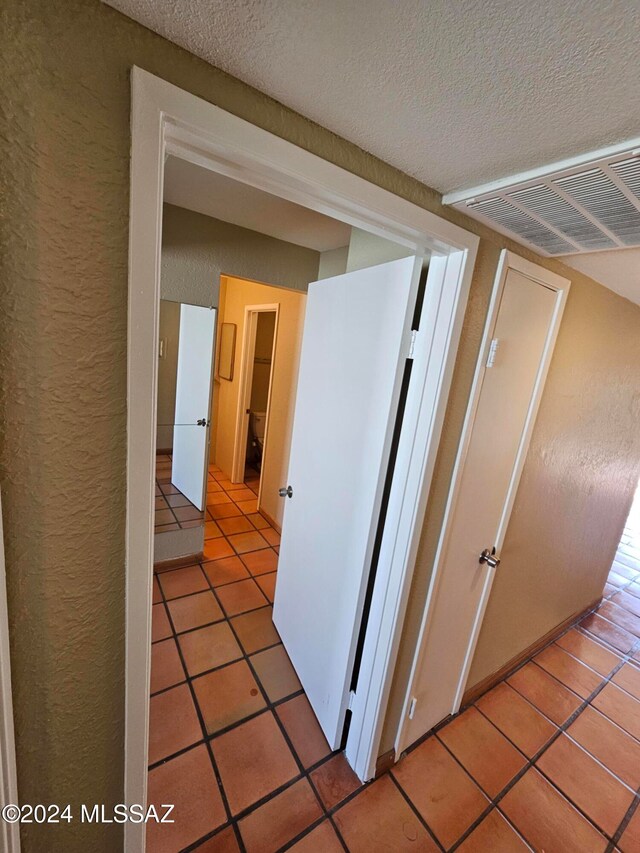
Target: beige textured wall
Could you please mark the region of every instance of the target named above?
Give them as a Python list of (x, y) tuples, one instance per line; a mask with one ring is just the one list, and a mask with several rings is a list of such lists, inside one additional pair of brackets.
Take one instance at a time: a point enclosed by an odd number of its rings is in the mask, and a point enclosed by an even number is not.
[[(479, 233), (482, 238), (425, 529), (420, 549), (404, 648), (408, 648), (422, 604), (500, 246), (506, 245), (535, 261), (533, 254), (441, 205), (438, 194), (94, 0), (5, 0), (0, 10), (0, 95), (4, 116), (0, 132), (0, 193), (3, 199), (0, 263), (0, 480), (2, 484), (20, 796), (23, 802), (116, 802), (121, 799), (123, 774), (127, 271), (129, 161), (130, 67), (135, 64), (415, 203)], [(638, 309), (570, 270), (574, 284), (555, 361), (518, 500), (513, 530), (522, 530), (523, 513), (535, 506), (539, 536), (510, 537), (513, 557), (530, 566), (535, 549), (563, 547), (564, 562), (552, 577), (529, 571), (536, 590), (512, 589), (514, 609), (536, 603), (528, 617), (532, 633), (545, 631), (553, 598), (569, 613), (585, 604), (605, 576), (638, 471), (638, 358), (630, 365)], [(120, 848), (121, 828), (75, 824), (50, 830), (35, 825), (23, 827), (24, 853), (112, 853)], [(588, 495), (551, 483), (551, 467), (568, 475), (587, 470)], [(496, 647), (506, 658), (518, 649), (488, 620), (480, 647)], [(584, 369), (581, 360), (593, 340), (614, 342), (607, 360)], [(564, 432), (573, 423), (590, 436), (586, 447)], [(550, 269), (567, 273), (560, 263), (547, 261)], [(591, 528), (580, 523), (583, 518), (599, 519)], [(542, 504), (552, 496), (553, 517)], [(580, 559), (593, 551), (596, 556), (585, 565)]]
[[(237, 275), (256, 281), (277, 282), (281, 286), (306, 292), (309, 282), (317, 278), (321, 253), (166, 203), (163, 207), (161, 290), (163, 298), (197, 305), (218, 307), (220, 315), (223, 309), (220, 281), (222, 275)], [(210, 442), (211, 458), (215, 456), (219, 383), (214, 381), (212, 398)]]
[(309, 249), (172, 205), (164, 204), (163, 209), (162, 264), (161, 283), (163, 298), (200, 305), (219, 307), (220, 275), (233, 275), (268, 283), (276, 280), (281, 286), (306, 291), (309, 282), (317, 278), (320, 253)]
[(290, 289), (264, 285), (240, 279), (223, 277), (220, 321), (237, 324), (234, 376), (232, 381), (218, 380), (216, 384), (216, 401), (214, 416), (216, 442), (213, 451), (213, 459), (227, 475), (231, 476), (240, 379), (240, 372), (245, 306), (278, 303), (280, 307), (276, 338), (266, 451), (263, 459), (260, 507), (281, 526), (284, 503), (277, 493), (279, 487), (285, 483), (287, 474), (301, 341), (306, 295)]
[(412, 254), (411, 250), (399, 244), (370, 233), (358, 228), (352, 227), (347, 260), (346, 271), (349, 272), (407, 257)]
[(469, 686), (478, 683), (547, 631), (600, 596), (615, 540), (622, 531), (640, 470), (640, 308), (597, 285), (584, 281), (572, 291), (567, 307), (502, 554), (502, 564), (496, 577), (469, 677)]
[(318, 273), (318, 280), (330, 277), (344, 273), (346, 269), (349, 251), (349, 245), (325, 251), (320, 254), (320, 259)]

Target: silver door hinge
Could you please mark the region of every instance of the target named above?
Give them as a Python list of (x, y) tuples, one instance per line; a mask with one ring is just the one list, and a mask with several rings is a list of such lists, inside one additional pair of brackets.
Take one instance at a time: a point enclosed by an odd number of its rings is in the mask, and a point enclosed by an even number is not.
[(351, 690), (349, 693), (348, 704), (348, 710), (353, 710), (353, 707), (355, 703), (355, 700), (356, 696), (355, 691)]
[(486, 365), (487, 368), (492, 367), (495, 361), (497, 352), (499, 345), (499, 338), (493, 338), (490, 344)]
[(412, 697), (412, 698), (409, 705), (408, 714), (408, 718), (412, 720), (413, 719), (417, 703), (417, 699), (416, 697)]
[(415, 344), (417, 336), (417, 330), (411, 330), (411, 336), (407, 358), (411, 359), (415, 358), (414, 357)]

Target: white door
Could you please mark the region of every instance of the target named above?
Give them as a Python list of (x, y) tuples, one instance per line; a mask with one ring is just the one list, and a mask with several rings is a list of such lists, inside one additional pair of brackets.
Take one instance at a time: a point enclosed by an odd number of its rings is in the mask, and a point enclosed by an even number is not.
[[(490, 563), (478, 561), (484, 549), (500, 553), (556, 335), (569, 282), (550, 273), (556, 287), (537, 280), (509, 266), (498, 281), (504, 285), (498, 293), (486, 339), (477, 373), (475, 392), (456, 471), (438, 557), (419, 648), (406, 705), (406, 715), (397, 749), (404, 749), (449, 714), (458, 711), (495, 571)], [(509, 256), (525, 268), (544, 273), (540, 268)], [(498, 570), (509, 571), (508, 564)]]
[(411, 257), (312, 283), (308, 292), (289, 466), (289, 482), (294, 494), (286, 499), (273, 618), (315, 713), (333, 749), (340, 743), (362, 610), (402, 377), (411, 339), (411, 321), (421, 264), (419, 259)]
[(200, 510), (204, 510), (212, 371), (216, 310), (210, 308), (181, 304), (177, 368), (175, 418), (172, 463), (172, 483)]

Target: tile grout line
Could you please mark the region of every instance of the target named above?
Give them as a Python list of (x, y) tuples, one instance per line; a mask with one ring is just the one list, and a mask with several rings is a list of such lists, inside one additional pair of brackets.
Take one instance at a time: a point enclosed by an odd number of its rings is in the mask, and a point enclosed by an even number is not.
[[(257, 684), (261, 690), (266, 707), (253, 714), (238, 721), (225, 729), (217, 731), (212, 735), (206, 735), (210, 742), (228, 731), (240, 726), (248, 720), (256, 717), (267, 711), (271, 712), (299, 769), (302, 773), (259, 800), (252, 804), (245, 810), (232, 817), (230, 821), (237, 825), (244, 817), (256, 810), (295, 783), (306, 777), (319, 803), (321, 810), (321, 821), (327, 817), (326, 810), (320, 798), (310, 777), (311, 768), (306, 772), (292, 743), (277, 714), (276, 709), (279, 705), (283, 704), (296, 696), (305, 694), (302, 689), (286, 696), (274, 703), (270, 699), (263, 684), (248, 655), (231, 621), (232, 617), (228, 615), (220, 603), (210, 579), (200, 563), (199, 567), (204, 575), (211, 591), (218, 602), (224, 615), (223, 619), (218, 621), (227, 621), (242, 653), (242, 657), (226, 663), (216, 669), (220, 669), (232, 663), (244, 659), (251, 671)], [(313, 770), (332, 758), (336, 753), (331, 753), (323, 759), (312, 766)], [(273, 606), (269, 603), (262, 607), (244, 612), (251, 612)], [(175, 632), (175, 626), (171, 620), (174, 631), (173, 639), (177, 642), (178, 636)], [(269, 647), (270, 648), (281, 645), (281, 641)], [(198, 710), (197, 697), (193, 696)], [(198, 673), (197, 678), (207, 673)], [(256, 650), (256, 654), (267, 649)], [(227, 536), (223, 532), (223, 537), (228, 541)], [(187, 679), (191, 678), (187, 671)], [(223, 784), (220, 778), (218, 784)], [(202, 838), (196, 844), (202, 843)], [(183, 664), (186, 672), (186, 663)], [(251, 579), (255, 580), (252, 575)]]
[[(228, 824), (231, 820), (231, 811), (227, 796), (222, 783), (222, 779), (210, 743), (206, 741), (207, 732), (202, 713), (193, 686), (187, 681), (189, 691), (198, 719), (205, 742), (207, 751), (214, 775), (217, 784), (227, 819)], [(169, 611), (168, 616), (172, 630), (174, 634), (174, 640), (183, 668), (186, 677), (188, 677), (188, 671), (184, 657), (178, 643), (175, 639), (175, 626)], [(240, 836), (239, 830), (234, 826), (234, 832), (240, 848), (240, 853), (246, 853), (244, 845)], [(160, 593), (164, 596), (162, 589)]]
[(633, 800), (624, 816), (615, 833), (611, 837), (609, 844), (605, 853), (612, 853), (616, 848), (620, 840), (627, 828), (637, 810), (640, 803), (640, 788), (638, 788)]
[[(622, 660), (611, 670), (608, 676), (603, 676), (583, 661), (573, 655), (570, 651), (564, 650), (570, 657), (594, 672), (601, 678), (601, 682), (596, 689), (593, 690), (586, 699), (576, 693), (566, 684), (538, 664), (536, 664), (543, 672), (582, 701), (580, 706), (559, 726), (551, 721), (556, 728), (556, 730), (551, 738), (534, 755), (530, 760), (515, 744), (515, 743), (490, 720), (474, 702), (470, 707), (475, 707), (490, 724), (517, 750), (519, 754), (523, 754), (527, 761), (522, 769), (498, 795), (489, 801), (488, 808), (484, 810), (479, 819), (476, 820), (461, 837), (450, 849), (456, 849), (486, 817), (493, 809), (497, 810), (510, 826), (514, 826), (511, 822), (508, 817), (504, 815), (499, 805), (500, 802), (530, 768), (531, 769), (540, 758), (567, 730), (593, 700), (612, 680), (619, 670), (633, 659), (638, 644), (637, 637), (631, 649), (624, 653), (614, 647), (609, 643), (596, 635), (590, 634), (587, 629), (581, 629), (580, 623), (575, 623), (570, 626), (560, 635), (549, 642), (546, 646), (539, 650), (535, 655), (540, 654), (543, 650), (554, 644), (562, 636), (575, 628), (579, 628), (582, 634), (586, 632), (589, 637), (593, 637), (593, 641), (600, 645), (606, 651), (608, 647)], [(332, 819), (332, 815), (361, 793), (376, 780), (371, 781), (364, 786), (358, 788), (347, 797), (330, 810), (325, 808), (317, 792), (310, 775), (313, 771), (335, 757), (339, 752), (333, 752), (326, 756), (314, 765), (311, 765), (305, 769), (277, 714), (275, 710), (276, 704), (268, 702), (267, 707), (256, 714), (264, 713), (267, 709), (271, 711), (292, 754), (300, 769), (302, 767), (302, 775), (296, 777), (284, 785), (272, 792), (264, 798), (256, 803), (251, 805), (246, 811), (231, 819), (231, 822), (236, 822), (250, 814), (294, 784), (306, 778), (313, 790), (320, 805), (323, 814), (297, 835), (280, 848), (278, 850), (286, 850), (293, 846), (297, 841), (313, 832), (315, 828), (324, 822), (327, 817), (330, 820), (335, 830), (342, 845), (347, 849), (343, 839)], [(613, 846), (622, 834), (626, 826), (633, 815), (640, 801), (640, 791), (635, 793), (633, 801), (614, 835), (609, 836), (605, 833), (603, 833), (606, 838), (610, 839), (608, 848), (613, 849)], [(426, 734), (427, 735), (411, 747), (407, 752), (412, 751), (431, 736), (435, 736), (439, 743), (441, 743), (447, 751), (462, 768), (465, 773), (477, 784), (476, 780), (449, 749), (437, 734), (452, 718), (448, 718), (443, 724), (436, 727)], [(392, 780), (421, 822), (425, 827), (441, 849), (444, 849), (435, 837), (429, 826), (417, 810), (410, 798), (393, 775), (393, 773), (382, 774), (391, 776)], [(252, 673), (261, 690), (268, 700), (266, 692), (258, 675), (248, 660), (248, 655), (244, 652), (244, 648), (231, 624), (231, 619), (236, 617), (229, 617), (225, 614), (223, 621), (228, 621), (235, 637), (238, 642), (244, 657), (246, 657)], [(538, 767), (534, 767), (552, 786), (556, 790), (574, 806), (578, 812), (585, 817), (591, 825), (595, 825), (594, 821), (590, 818), (560, 789)], [(606, 601), (636, 581), (630, 580), (624, 587), (617, 588), (606, 597), (602, 596)], [(214, 597), (218, 600), (214, 587), (204, 569), (202, 563), (197, 563), (204, 574), (211, 590), (214, 594)], [(541, 713), (538, 708), (529, 701), (527, 697), (522, 694), (513, 685), (509, 685), (519, 696), (536, 710)], [(601, 616), (605, 620), (614, 627), (624, 631), (631, 635), (632, 633), (625, 628)], [(618, 780), (617, 776), (588, 752), (588, 750), (584, 750), (591, 758), (602, 766)], [(530, 658), (525, 661), (507, 677), (510, 677), (521, 668), (534, 659)], [(582, 617), (581, 621), (589, 615), (596, 613), (601, 604), (601, 602), (588, 613)], [(205, 838), (195, 842), (195, 845), (185, 849), (191, 850), (202, 844)], [(227, 827), (223, 826), (214, 830), (213, 835), (217, 834)], [(285, 697), (277, 703), (283, 704), (291, 699), (291, 697)], [(165, 610), (168, 610), (167, 603), (162, 590), (163, 602), (165, 606)], [(245, 612), (255, 612), (255, 610), (264, 609), (270, 605), (265, 605), (264, 608), (256, 608)], [(178, 646), (178, 633), (172, 635)], [(210, 737), (211, 740), (223, 733), (218, 731), (216, 734)], [(291, 695), (303, 695), (305, 691), (301, 690), (296, 694)], [(520, 835), (522, 835), (521, 831), (516, 826), (515, 831)], [(223, 538), (228, 541), (227, 535), (222, 532)], [(246, 718), (236, 724), (241, 725), (247, 718)], [(625, 612), (632, 613), (622, 606)], [(255, 576), (251, 575), (251, 578), (256, 582)], [(508, 679), (503, 679), (501, 683), (505, 683)], [(628, 788), (627, 783), (621, 783)], [(198, 677), (207, 673), (198, 674)], [(229, 665), (230, 662), (221, 666)], [(199, 630), (197, 628), (188, 630)], [(186, 669), (184, 662), (182, 666)], [(247, 515), (241, 510), (244, 516)], [(226, 586), (226, 583), (219, 586)], [(604, 715), (607, 720), (610, 718)], [(217, 523), (219, 519), (214, 519)], [(274, 548), (272, 547), (269, 542), (269, 547)], [(478, 786), (482, 792), (481, 786)], [(625, 692), (624, 688), (620, 688)], [(622, 728), (627, 734), (626, 730)]]
[[(431, 729), (423, 735), (412, 744), (403, 752), (401, 757), (408, 755), (416, 749), (423, 743), (447, 725), (454, 719), (469, 708), (475, 706), (478, 700), (488, 693), (499, 684), (508, 683), (508, 679), (524, 668), (527, 664), (533, 660), (533, 656), (519, 663), (514, 669), (509, 671), (500, 682), (487, 690), (473, 702), (468, 705), (463, 707), (454, 715), (450, 715), (438, 723)], [(580, 622), (576, 621), (560, 634), (536, 652), (536, 655), (542, 652), (570, 631), (577, 627)], [(598, 605), (585, 615), (590, 615), (599, 605)], [(553, 675), (549, 676), (561, 684)], [(517, 691), (518, 695), (522, 695)]]
[[(525, 765), (491, 801), (491, 807), (498, 807), (499, 803), (530, 769), (533, 768), (544, 777), (549, 784), (557, 791), (593, 826), (608, 840), (612, 837), (598, 826), (593, 819), (588, 816), (571, 798), (568, 794), (560, 789), (537, 764), (542, 755), (559, 739), (580, 715), (591, 703), (594, 698), (608, 685), (615, 674), (628, 662), (629, 656), (634, 652), (631, 650), (610, 673), (609, 676), (604, 677), (601, 683), (561, 725), (554, 723), (557, 727), (557, 731), (552, 736), (538, 751), (533, 757), (529, 759)], [(464, 841), (486, 816), (484, 812), (455, 844), (453, 849), (455, 849)], [(607, 768), (604, 768), (628, 790), (629, 786), (621, 780)], [(517, 747), (506, 734), (501, 732), (506, 739), (517, 749)], [(517, 689), (510, 685), (522, 698), (527, 699)], [(471, 777), (475, 784), (479, 784), (464, 767), (467, 774)], [(586, 750), (584, 750), (593, 760), (598, 761)], [(529, 843), (522, 831), (518, 829), (525, 839)]]
[[(207, 628), (225, 621), (225, 617), (195, 626), (191, 628), (185, 629), (176, 634), (176, 637), (182, 637), (186, 635), (202, 629)], [(272, 605), (269, 604), (252, 610), (241, 612), (232, 618), (236, 618), (241, 617), (249, 613), (254, 613), (260, 610), (265, 610)], [(164, 637), (152, 642), (152, 646), (171, 638), (169, 637)], [(271, 646), (265, 646), (262, 650), (273, 647)], [(209, 592), (209, 590), (202, 590), (203, 594)], [(180, 599), (171, 599), (168, 601), (174, 601)], [(192, 596), (185, 596), (181, 598), (187, 598)], [(275, 643), (271, 645), (277, 645), (280, 643)], [(199, 593), (194, 593), (193, 596), (197, 595)]]
[(400, 784), (392, 772), (388, 771), (386, 775), (388, 775), (398, 791), (409, 806), (411, 810), (417, 818), (419, 822), (426, 830), (428, 834), (441, 851), (445, 851), (446, 849), (437, 837), (427, 822), (411, 799), (408, 794)]
[[(499, 807), (500, 802), (525, 774), (532, 767), (544, 777), (552, 786), (556, 790), (593, 826), (608, 840), (612, 837), (598, 827), (592, 819), (581, 810), (565, 792), (561, 791), (549, 777), (535, 764), (546, 751), (572, 724), (582, 712), (603, 689), (610, 683), (617, 672), (632, 659), (638, 645), (637, 638), (631, 649), (624, 653), (619, 650), (615, 651), (616, 656), (621, 658), (619, 663), (611, 671), (607, 677), (597, 673), (601, 678), (601, 682), (595, 690), (590, 693), (586, 701), (553, 675), (537, 664), (538, 667), (561, 686), (568, 690), (581, 700), (581, 704), (564, 722), (561, 726), (550, 720), (558, 728), (552, 736), (530, 760), (526, 755), (527, 761), (523, 768), (516, 774), (497, 796), (490, 800), (489, 805), (469, 827), (450, 849), (455, 850), (466, 840), (495, 807), (503, 815), (503, 811)], [(484, 795), (484, 791), (475, 779), (441, 739), (437, 734), (454, 718), (450, 717), (428, 732), (425, 737), (412, 746), (406, 753), (407, 754), (433, 736), (438, 740)], [(587, 614), (583, 615), (579, 621), (572, 624), (561, 634), (551, 640), (541, 649), (536, 652), (536, 656), (555, 643), (559, 639), (573, 629), (578, 627), (584, 618), (596, 612), (600, 606), (601, 602)], [(524, 661), (505, 678), (499, 683), (508, 683), (507, 679), (533, 660), (535, 656)], [(496, 728), (520, 754), (525, 754), (483, 713), (483, 717)], [(529, 704), (537, 710), (537, 706), (534, 705), (510, 683), (511, 688)], [(628, 789), (628, 786), (607, 768), (604, 769)], [(515, 827), (517, 831), (529, 845), (527, 838), (519, 828)], [(400, 789), (403, 789), (391, 770), (390, 774)], [(413, 806), (409, 795), (403, 791), (409, 803)], [(584, 750), (595, 761), (601, 764), (588, 751)], [(479, 710), (475, 702), (468, 707), (475, 707)], [(594, 641), (601, 643), (600, 638), (595, 637)], [(414, 806), (414, 811), (418, 810)]]
[[(489, 805), (469, 827), (453, 846), (452, 850), (456, 849), (477, 827), (486, 818), (493, 808), (497, 808), (500, 801), (522, 777), (539, 759), (554, 742), (564, 733), (580, 714), (612, 679), (615, 674), (629, 661), (634, 653), (637, 642), (633, 648), (625, 654), (619, 651), (615, 653), (621, 659), (618, 665), (612, 669), (608, 676), (603, 676), (600, 685), (589, 696), (586, 700), (581, 697), (556, 678), (550, 673), (546, 673), (555, 681), (561, 686), (573, 693), (577, 698), (582, 700), (580, 705), (564, 722), (561, 726), (550, 720), (557, 729), (552, 736), (530, 760), (526, 755), (527, 762), (524, 766), (510, 781), (497, 796), (490, 800)], [(447, 751), (484, 794), (484, 791), (471, 774), (437, 735), (453, 718), (450, 717), (430, 730), (426, 735), (407, 750), (405, 754), (407, 755), (420, 745), (433, 736), (444, 746)], [(552, 640), (535, 654), (539, 654), (575, 627), (581, 623), (577, 622), (570, 626), (561, 634)], [(483, 715), (508, 741), (519, 753), (524, 754), (509, 737), (502, 732), (484, 713)], [(594, 821), (585, 814), (564, 792), (560, 791), (561, 795), (571, 802), (572, 805), (588, 820), (590, 824), (595, 826)], [(504, 679), (499, 683), (509, 683), (506, 680), (534, 659), (530, 658), (525, 661)], [(537, 710), (537, 706), (533, 705), (517, 688), (509, 684), (510, 687), (529, 704)], [(536, 765), (535, 769), (552, 785), (555, 790), (560, 790)], [(474, 702), (470, 707), (475, 707), (480, 710)], [(399, 782), (394, 777), (394, 781), (401, 787)], [(590, 613), (595, 612), (598, 608), (594, 608)], [(609, 838), (608, 834), (604, 833), (605, 838)], [(522, 831), (518, 828), (518, 832), (522, 835)], [(538, 667), (541, 669), (546, 672), (542, 667)], [(612, 774), (617, 780), (618, 777)], [(589, 614), (581, 618), (586, 618)], [(606, 768), (608, 772), (612, 772)], [(527, 841), (526, 836), (523, 836)], [(391, 774), (393, 777), (393, 770)]]
[[(249, 719), (252, 719), (268, 711), (272, 713), (275, 720), (284, 739), (296, 762), (301, 773), (264, 797), (252, 804), (245, 810), (230, 818), (225, 826), (217, 828), (207, 835), (197, 840), (193, 845), (189, 845), (185, 850), (194, 850), (209, 838), (216, 835), (228, 826), (232, 824), (236, 826), (240, 821), (253, 812), (290, 787), (303, 779), (306, 779), (313, 791), (321, 809), (321, 815), (317, 820), (302, 831), (299, 835), (303, 837), (311, 832), (319, 824), (328, 819), (331, 823), (341, 843), (345, 850), (347, 849), (338, 828), (335, 824), (332, 816), (325, 807), (318, 793), (314, 782), (311, 777), (311, 773), (340, 753), (340, 752), (332, 751), (326, 756), (314, 764), (305, 769), (279, 717), (277, 713), (276, 708), (284, 704), (297, 696), (305, 695), (303, 689), (283, 697), (275, 702), (272, 702), (269, 698), (257, 672), (249, 659), (249, 655), (245, 650), (243, 645), (231, 621), (233, 618), (262, 609), (266, 609), (273, 606), (270, 601), (262, 607), (255, 608), (233, 616), (228, 616), (221, 604), (216, 593), (216, 589), (213, 585), (201, 562), (192, 564), (199, 566), (209, 586), (209, 591), (213, 593), (215, 599), (221, 608), (221, 611), (224, 615), (221, 620), (211, 624), (218, 624), (223, 621), (227, 622), (242, 653), (242, 657), (238, 658), (233, 661), (229, 661), (212, 671), (218, 670), (244, 659), (253, 675), (263, 695), (263, 699), (267, 703), (265, 708), (261, 709), (255, 713), (236, 722), (230, 726), (222, 730), (217, 731), (212, 735), (206, 734), (204, 742), (210, 746), (211, 742), (216, 738), (229, 731), (240, 726)], [(173, 632), (171, 638), (165, 639), (173, 639), (179, 647), (178, 639), (186, 633), (207, 626), (200, 626), (178, 634), (175, 629), (175, 625), (172, 618), (170, 622)], [(183, 667), (188, 682), (203, 675), (208, 674), (209, 670), (194, 676), (189, 676), (185, 661), (180, 648), (180, 655)], [(198, 716), (201, 717), (200, 709), (195, 694), (192, 688), (192, 697), (198, 711)], [(164, 595), (164, 590), (161, 590), (164, 605), (166, 610), (168, 610), (168, 602), (176, 599), (167, 599)], [(255, 654), (282, 644), (280, 640), (280, 642), (256, 651)], [(197, 744), (194, 744), (175, 754), (177, 755), (187, 751)], [(218, 784), (223, 788), (223, 783), (221, 777), (217, 777)], [(160, 764), (164, 763), (176, 756), (171, 756), (162, 760)], [(224, 538), (228, 543), (228, 537), (222, 530), (222, 537), (215, 538)], [(181, 596), (176, 598), (183, 598), (198, 594), (197, 591), (186, 596)], [(291, 845), (294, 840), (290, 840), (285, 846), (285, 848)], [(255, 581), (255, 577), (252, 575), (245, 580), (251, 579)], [(179, 685), (171, 685), (167, 690)], [(202, 719), (201, 726), (206, 731)], [(359, 792), (361, 788), (357, 788), (355, 794)], [(345, 801), (341, 801), (339, 805), (343, 805)], [(175, 569), (178, 571), (185, 566)], [(222, 586), (227, 586), (230, 584), (223, 584)], [(198, 592), (206, 592), (206, 589)], [(271, 549), (274, 546), (268, 545)], [(156, 579), (158, 575), (156, 572)]]
[[(304, 690), (301, 688), (273, 702), (268, 698), (256, 673), (255, 676), (259, 686), (263, 689), (264, 697), (267, 703), (266, 707), (248, 715), (240, 720), (218, 730), (212, 734), (207, 734), (206, 739), (213, 739), (234, 729), (243, 723), (258, 716), (271, 706), (274, 709), (290, 700), (303, 694)], [(226, 667), (244, 660), (249, 664), (249, 654), (245, 652), (243, 647), (231, 625), (230, 627), (238, 644), (240, 652), (239, 657), (231, 659), (222, 664), (207, 670), (191, 675), (187, 669), (185, 680), (169, 686), (150, 695), (157, 696), (167, 692), (174, 688), (183, 684), (195, 681), (214, 672), (218, 672)], [(179, 647), (179, 651), (182, 652), (178, 640), (187, 633), (193, 633), (201, 628), (196, 628), (189, 631), (178, 634), (173, 633), (172, 636), (164, 639), (173, 639)], [(281, 640), (279, 642), (257, 650), (250, 654), (258, 654), (281, 645)], [(237, 615), (244, 615), (264, 609), (272, 605), (265, 605), (265, 606), (246, 611)], [(212, 624), (221, 624), (224, 622), (230, 623), (229, 617), (225, 617)], [(200, 591), (203, 592), (213, 592), (212, 589)], [(157, 766), (157, 762), (153, 767)]]
[[(249, 656), (245, 653), (246, 662), (252, 674), (263, 694), (263, 697), (267, 704), (267, 708), (262, 711), (269, 710), (297, 765), (302, 774), (302, 778), (306, 778), (318, 802), (323, 813), (326, 814), (326, 810), (310, 774), (307, 773), (301, 760), (298, 755), (290, 738), (276, 710), (276, 705), (271, 700)], [(269, 794), (264, 803), (258, 802), (250, 805), (247, 815), (255, 811), (271, 799), (282, 792), (277, 789)], [(234, 626), (229, 618), (229, 625), (240, 647), (244, 651), (244, 647), (236, 631)], [(210, 581), (205, 571), (205, 574), (213, 592), (214, 591)], [(289, 697), (284, 697), (279, 704), (283, 704)], [(296, 692), (296, 695), (305, 694), (303, 690)], [(236, 818), (238, 822), (247, 814)], [(328, 761), (333, 756), (329, 755), (326, 760)], [(342, 840), (339, 832), (338, 837)], [(282, 645), (281, 638), (279, 645)], [(293, 784), (298, 780), (294, 780)]]

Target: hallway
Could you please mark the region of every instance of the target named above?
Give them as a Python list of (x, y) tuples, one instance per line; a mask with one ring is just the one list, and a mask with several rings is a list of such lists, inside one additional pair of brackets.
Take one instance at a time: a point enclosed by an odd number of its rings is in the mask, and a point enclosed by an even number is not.
[(616, 554), (601, 606), (455, 718), (428, 735), (389, 772), (363, 788), (340, 754), (331, 754), (271, 621), (279, 536), (256, 511), (255, 484), (233, 485), (213, 466), (209, 476), (205, 562), (155, 574), (154, 597), (149, 802), (175, 804), (174, 825), (148, 825), (149, 853), (246, 851), (268, 853), (286, 849), (314, 853), (420, 850), (502, 851), (539, 850), (555, 853), (615, 850), (631, 853), (640, 850), (640, 526), (632, 517)]

